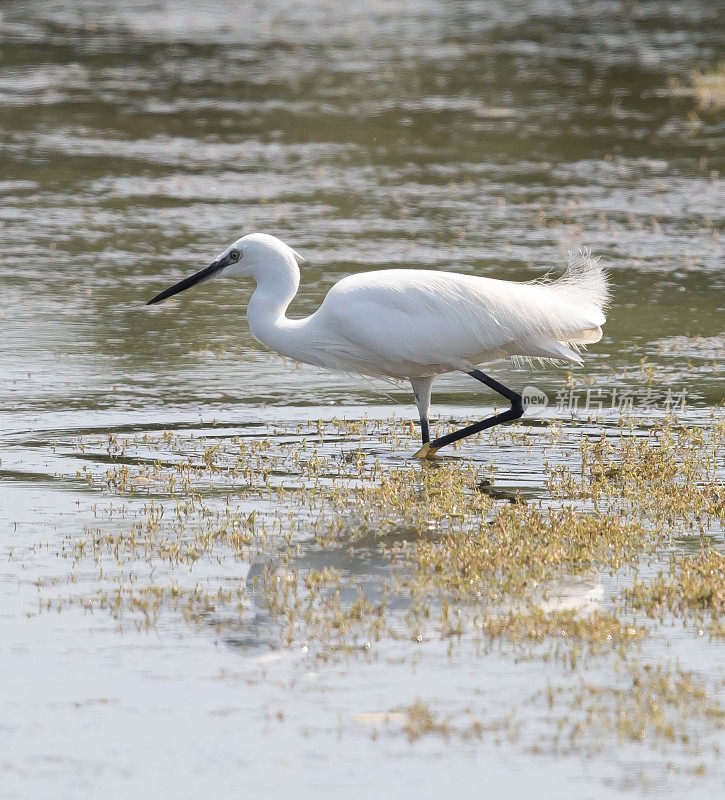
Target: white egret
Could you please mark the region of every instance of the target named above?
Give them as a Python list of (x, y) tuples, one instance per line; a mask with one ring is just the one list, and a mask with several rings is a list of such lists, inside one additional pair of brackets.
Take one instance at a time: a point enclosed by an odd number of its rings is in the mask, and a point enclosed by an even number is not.
[[(557, 280), (519, 283), (441, 271), (410, 269), (390, 269), (357, 274), (342, 279), (330, 289), (317, 311), (303, 319), (288, 319), (285, 314), (301, 282), (298, 262), (305, 260), (275, 236), (255, 232), (238, 239), (208, 266), (152, 298), (151, 305), (218, 275), (251, 276), (257, 284), (246, 310), (251, 333), (264, 345), (288, 358), (334, 370), (410, 380), (419, 413), (423, 446), (415, 455), (422, 458), (431, 456), (441, 447), (503, 422), (523, 416), (522, 396), (477, 369), (482, 363), (505, 357), (540, 358), (582, 364), (577, 348), (600, 340), (607, 297), (607, 275), (596, 260), (584, 254), (571, 262), (565, 274)], [(511, 402), (509, 410), (430, 441), (429, 416), (432, 384), (437, 375), (461, 370), (490, 387)]]

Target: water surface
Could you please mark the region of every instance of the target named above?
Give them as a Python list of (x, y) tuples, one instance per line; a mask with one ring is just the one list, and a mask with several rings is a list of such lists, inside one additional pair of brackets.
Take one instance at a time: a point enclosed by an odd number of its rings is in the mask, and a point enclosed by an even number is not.
[[(527, 2), (196, 2), (5, 2), (0, 19), (0, 517), (3, 553), (1, 675), (4, 797), (126, 796), (132, 791), (192, 796), (201, 787), (216, 794), (302, 787), (310, 796), (384, 794), (406, 785), (424, 797), (442, 793), (456, 774), (465, 795), (482, 785), (554, 798), (568, 784), (577, 796), (597, 797), (668, 786), (716, 796), (718, 777), (711, 742), (704, 744), (705, 773), (661, 769), (661, 759), (633, 746), (587, 759), (578, 754), (532, 755), (539, 712), (525, 712), (542, 666), (506, 654), (449, 653), (445, 642), (384, 641), (371, 657), (351, 657), (342, 667), (310, 665), (301, 651), (281, 647), (274, 624), (261, 613), (232, 634), (220, 620), (202, 625), (170, 610), (150, 631), (120, 626), (112, 614), (59, 603), (58, 596), (90, 597), (98, 584), (97, 562), (80, 560), (68, 576), (67, 545), (95, 526), (120, 527), (108, 505), (126, 504), (132, 517), (146, 501), (117, 499), (105, 476), (121, 462), (108, 449), (109, 438), (175, 431), (194, 455), (200, 438), (226, 448), (237, 435), (311, 453), (318, 419), (381, 420), (358, 433), (337, 432), (314, 445), (333, 460), (361, 450), (367, 459), (402, 465), (415, 440), (392, 441), (415, 415), (408, 388), (286, 363), (253, 342), (243, 315), (251, 286), (230, 280), (209, 283), (151, 310), (143, 304), (159, 290), (205, 264), (236, 238), (255, 229), (280, 236), (308, 258), (292, 315), (311, 313), (334, 281), (352, 272), (389, 267), (426, 267), (524, 281), (561, 267), (568, 253), (587, 245), (612, 271), (613, 301), (603, 341), (592, 347), (581, 370), (492, 365), (495, 376), (518, 389), (533, 384), (549, 397), (547, 410), (523, 425), (535, 435), (525, 454), (517, 441), (471, 443), (451, 455), (495, 472), (497, 487), (549, 503), (545, 463), (574, 463), (580, 436), (597, 436), (619, 419), (622, 392), (630, 390), (640, 436), (686, 392), (680, 423), (708, 427), (722, 402), (723, 261), (721, 240), (723, 123), (722, 18), (715, 3)], [(527, 731), (519, 743), (372, 734), (354, 715), (408, 706), (419, 696), (454, 718), (478, 703), (492, 719), (517, 711)], [(319, 552), (299, 525), (297, 530), (307, 569), (332, 561), (376, 595), (390, 570), (373, 545)], [(443, 425), (488, 412), (494, 401), (463, 375), (441, 378), (433, 402)], [(170, 568), (168, 579), (244, 586), (262, 565), (202, 558), (193, 566)], [(714, 649), (692, 651), (687, 635), (671, 633), (678, 658), (712, 677), (723, 674)], [(273, 513), (274, 493), (251, 495), (233, 481), (223, 489), (243, 509)], [(609, 597), (617, 581), (601, 576), (574, 589), (597, 604)], [(127, 457), (133, 467), (171, 457), (154, 438)], [(564, 439), (553, 451), (536, 435), (557, 419)], [(150, 562), (133, 574), (142, 585), (170, 567)], [(303, 480), (291, 470), (274, 478), (282, 484)], [(574, 429), (591, 414), (601, 421)]]

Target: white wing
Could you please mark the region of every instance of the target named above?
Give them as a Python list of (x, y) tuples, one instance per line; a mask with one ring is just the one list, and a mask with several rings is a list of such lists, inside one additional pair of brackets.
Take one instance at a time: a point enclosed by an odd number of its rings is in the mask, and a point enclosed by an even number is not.
[(601, 307), (606, 301), (606, 275), (591, 258), (583, 257), (560, 280), (553, 283), (516, 283), (454, 273), (420, 270), (387, 270), (356, 275), (343, 279), (332, 288), (315, 316), (324, 318), (327, 331), (334, 330), (340, 338), (333, 344), (340, 360), (359, 370), (404, 376), (470, 368), (477, 364), (500, 357), (515, 356), (554, 358), (577, 362), (582, 360), (570, 346), (599, 340), (605, 318)]

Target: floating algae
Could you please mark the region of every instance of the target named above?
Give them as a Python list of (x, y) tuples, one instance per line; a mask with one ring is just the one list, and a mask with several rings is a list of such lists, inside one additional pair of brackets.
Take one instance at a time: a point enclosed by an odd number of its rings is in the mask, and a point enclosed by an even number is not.
[[(562, 750), (566, 730), (566, 751), (591, 748), (599, 730), (613, 748), (618, 740), (663, 747), (690, 759), (696, 772), (712, 762), (712, 751), (699, 744), (722, 725), (718, 677), (686, 672), (663, 656), (674, 619), (682, 619), (693, 638), (721, 641), (723, 553), (711, 543), (723, 520), (723, 490), (717, 474), (725, 427), (687, 428), (667, 419), (634, 436), (627, 420), (598, 437), (585, 436), (562, 463), (547, 469), (548, 495), (520, 505), (479, 489), (496, 482), (488, 468), (457, 458), (424, 465), (364, 454), (353, 439), (382, 424), (333, 420), (247, 439), (209, 430), (197, 435), (163, 432), (79, 439), (70, 447), (76, 455), (94, 455), (93, 468), (79, 469), (78, 478), (103, 494), (82, 536), (64, 540), (58, 552), (68, 565), (67, 577), (39, 585), (39, 611), (60, 611), (69, 604), (112, 616), (120, 629), (159, 630), (179, 619), (233, 641), (264, 641), (269, 648), (290, 648), (318, 669), (360, 658), (371, 664), (402, 643), (413, 664), (417, 648), (440, 645), (449, 658), (506, 656), (515, 664), (538, 662), (578, 677), (548, 694), (543, 726), (531, 751)], [(512, 727), (526, 741), (526, 722), (506, 723), (479, 710), (464, 719), (457, 713), (443, 719), (421, 698), (410, 706), (378, 712), (385, 723), (375, 736), (401, 729), (411, 742), (423, 736), (511, 739), (499, 733)], [(498, 432), (499, 441), (529, 439), (530, 453), (575, 441), (576, 427), (565, 434), (545, 428)], [(605, 580), (616, 592), (561, 604), (561, 588), (567, 581), (584, 586)], [(376, 560), (376, 579), (341, 568), (341, 554)], [(393, 420), (387, 424), (388, 447), (393, 451), (409, 436)], [(694, 553), (673, 552), (673, 542), (691, 541)]]

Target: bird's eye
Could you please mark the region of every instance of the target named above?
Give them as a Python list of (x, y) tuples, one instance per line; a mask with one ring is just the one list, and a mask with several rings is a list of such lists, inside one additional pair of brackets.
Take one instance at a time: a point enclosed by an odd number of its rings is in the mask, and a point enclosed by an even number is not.
[(230, 251), (229, 256), (232, 260), (237, 261), (240, 257), (240, 252), (235, 249)]

